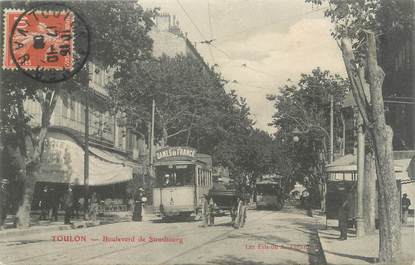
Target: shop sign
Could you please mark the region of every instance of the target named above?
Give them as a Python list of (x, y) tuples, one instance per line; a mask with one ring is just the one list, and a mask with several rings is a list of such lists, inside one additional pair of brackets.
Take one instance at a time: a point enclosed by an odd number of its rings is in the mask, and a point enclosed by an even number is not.
[(156, 151), (155, 155), (157, 160), (166, 159), (166, 158), (185, 157), (194, 158), (196, 153), (196, 150), (192, 148), (186, 147), (169, 147), (171, 148), (167, 148)]

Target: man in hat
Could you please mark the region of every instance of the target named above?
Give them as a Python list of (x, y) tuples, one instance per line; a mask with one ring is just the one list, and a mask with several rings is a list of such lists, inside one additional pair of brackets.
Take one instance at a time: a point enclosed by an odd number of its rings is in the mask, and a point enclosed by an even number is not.
[(137, 191), (134, 195), (133, 217), (132, 218), (133, 221), (137, 221), (141, 222), (142, 220), (142, 213), (143, 201), (144, 189), (139, 187), (138, 192)]
[(41, 210), (40, 218), (38, 219), (42, 220), (46, 220), (49, 215), (49, 208), (50, 208), (49, 204), (50, 200), (49, 195), (49, 190), (47, 186), (44, 186), (41, 192), (40, 197), (39, 206)]
[(404, 193), (402, 199), (401, 206), (402, 204), (402, 223), (405, 224), (407, 223), (407, 219), (409, 208), (410, 204), (411, 206), (411, 202), (410, 200), (407, 196), (407, 193)]
[(49, 189), (49, 204), (50, 210), (49, 215), (49, 219), (55, 221), (55, 223), (58, 219), (59, 200), (58, 195), (56, 189), (52, 187), (52, 188)]
[(69, 186), (63, 198), (63, 207), (65, 212), (64, 223), (67, 224), (71, 224), (70, 219), (72, 213), (73, 205), (73, 197), (72, 184), (69, 184)]
[(348, 227), (348, 223), (350, 206), (351, 192), (347, 190), (347, 192), (343, 193), (341, 203), (339, 208), (338, 217), (339, 227), (340, 231), (340, 235), (339, 240), (347, 240)]
[(0, 225), (0, 230), (4, 230), (3, 229), (4, 222), (7, 216), (7, 204), (8, 198), (7, 185), (9, 184), (9, 180), (7, 179), (1, 179), (0, 182)]

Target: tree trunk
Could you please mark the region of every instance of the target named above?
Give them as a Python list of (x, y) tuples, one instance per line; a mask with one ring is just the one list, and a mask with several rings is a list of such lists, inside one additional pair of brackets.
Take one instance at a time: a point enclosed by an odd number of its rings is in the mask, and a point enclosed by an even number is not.
[(30, 226), (30, 217), (31, 207), (36, 181), (36, 171), (38, 171), (34, 168), (27, 168), (23, 183), (24, 187), (24, 191), (22, 200), (17, 213), (16, 215), (18, 228), (26, 228)]
[(382, 86), (384, 78), (384, 73), (377, 63), (376, 44), (374, 33), (368, 33), (368, 48), (367, 61), (369, 77), (370, 93), (372, 104), (371, 112), (373, 119), (373, 129), (369, 124), (369, 129), (372, 133), (375, 146), (376, 168), (378, 178), (380, 203), (379, 207), (380, 219), (380, 235), (379, 258), (381, 262), (386, 262), (390, 263), (398, 259), (400, 255), (401, 239), (401, 231), (399, 194), (397, 188), (393, 162), (393, 153), (392, 142), (393, 132), (391, 127), (387, 126), (385, 120), (383, 96), (382, 95)]
[[(17, 214), (17, 223), (19, 228), (26, 228), (30, 226), (30, 217), (31, 207), (36, 181), (36, 176), (41, 164), (41, 158), (43, 151), (45, 141), (50, 123), (50, 119), (57, 101), (57, 95), (54, 91), (50, 91), (43, 94), (39, 91), (38, 99), (41, 106), (42, 113), (41, 122), (41, 128), (35, 140), (33, 140), (33, 135), (28, 135), (24, 127), (19, 128), (20, 134), (19, 132), (20, 137), (24, 137), (25, 160), (26, 166), (23, 178), (24, 186), (22, 203), (19, 207)], [(19, 102), (19, 112), (23, 115), (23, 102)]]
[(366, 235), (374, 234), (375, 230), (375, 226), (376, 208), (377, 205), (376, 200), (376, 170), (375, 161), (373, 153), (369, 151), (370, 152), (366, 152), (364, 165), (365, 165), (364, 181), (363, 202), (364, 200), (363, 208), (364, 230)]
[[(379, 209), (379, 223), (380, 227), (379, 232), (380, 237), (379, 244), (379, 256), (380, 262), (391, 263), (398, 259), (400, 255), (401, 238), (400, 229), (400, 207), (398, 193), (394, 171), (393, 162), (392, 136), (393, 134), (392, 129), (386, 125), (382, 92), (382, 86), (384, 78), (384, 73), (377, 63), (376, 44), (374, 32), (366, 32), (367, 36), (367, 60), (363, 65), (366, 67), (357, 66), (352, 47), (351, 40), (346, 38), (341, 40), (341, 48), (346, 68), (351, 84), (353, 96), (374, 144), (374, 148), (376, 171), (378, 179)], [(369, 73), (365, 78), (365, 72)]]

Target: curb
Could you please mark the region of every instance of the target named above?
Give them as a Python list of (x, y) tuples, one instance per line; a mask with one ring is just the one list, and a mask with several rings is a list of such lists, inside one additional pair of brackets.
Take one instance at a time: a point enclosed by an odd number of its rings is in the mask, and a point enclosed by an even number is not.
[[(52, 225), (34, 226), (27, 228), (17, 229), (19, 228), (13, 228), (0, 231), (0, 240), (5, 239), (12, 237), (25, 236), (32, 235), (44, 232), (70, 230), (93, 227), (98, 226), (107, 225), (117, 223), (128, 222), (131, 220), (127, 219), (121, 219), (114, 222), (114, 221), (107, 222), (98, 220), (96, 221), (81, 221), (75, 222), (71, 225), (64, 224), (56, 225)], [(144, 220), (149, 219), (153, 219), (154, 215), (144, 214), (143, 217)]]
[(324, 265), (328, 265), (327, 260), (327, 258), (325, 252), (326, 246), (322, 246), (324, 245), (320, 239), (320, 229), (317, 229), (318, 240), (318, 244), (320, 248), (322, 253), (321, 253), (324, 264)]
[(100, 221), (81, 221), (83, 222), (78, 222), (74, 223), (71, 225), (66, 224), (58, 225), (35, 226), (27, 228), (17, 229), (19, 228), (7, 229), (3, 231), (0, 231), (0, 239), (6, 239), (11, 237), (32, 235), (44, 232), (67, 230), (73, 230), (81, 228), (85, 228), (92, 227), (100, 225)]
[(321, 253), (323, 261), (323, 265), (328, 265), (327, 259), (325, 251), (326, 247), (322, 242), (322, 240), (320, 238), (320, 230), (322, 224), (320, 224), (320, 220), (321, 222), (322, 220), (321, 216), (317, 215), (318, 217), (317, 235), (319, 248), (321, 249)]
[(0, 239), (6, 239), (10, 237), (31, 235), (48, 231), (53, 231), (66, 230), (75, 229), (70, 225), (56, 225), (54, 226), (32, 227), (20, 229), (17, 228), (9, 229), (0, 232)]

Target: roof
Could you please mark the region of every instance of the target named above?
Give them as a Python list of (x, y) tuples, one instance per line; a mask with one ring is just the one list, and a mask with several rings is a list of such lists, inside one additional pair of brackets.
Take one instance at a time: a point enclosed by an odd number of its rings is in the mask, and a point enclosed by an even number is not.
[[(326, 172), (346, 172), (357, 171), (357, 156), (352, 154), (348, 154), (346, 155), (341, 157), (337, 159), (330, 164), (326, 166)], [(400, 159), (398, 160), (394, 160), (394, 166), (395, 172), (399, 172), (406, 171), (408, 167), (411, 160), (412, 159)]]

